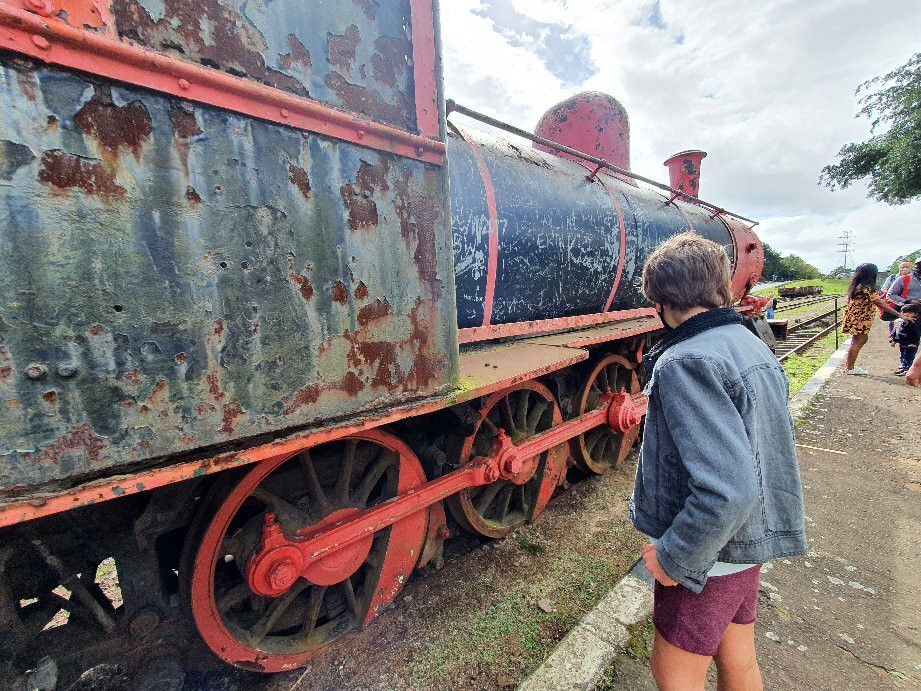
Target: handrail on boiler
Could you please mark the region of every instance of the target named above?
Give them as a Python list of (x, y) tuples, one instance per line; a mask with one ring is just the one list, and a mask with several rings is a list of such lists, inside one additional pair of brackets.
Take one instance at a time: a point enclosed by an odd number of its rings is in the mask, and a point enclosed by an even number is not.
[(758, 222), (704, 201), (698, 198), (664, 184), (637, 174), (608, 162), (602, 159), (555, 142), (473, 110), (457, 103), (449, 98), (446, 102), (446, 114), (456, 112), (496, 128), (524, 138), (548, 148), (581, 158), (598, 166), (595, 172), (600, 168), (606, 168), (621, 175), (626, 176), (672, 194), (671, 200), (680, 197), (690, 202), (720, 214), (728, 214), (744, 222), (752, 224), (752, 229)]

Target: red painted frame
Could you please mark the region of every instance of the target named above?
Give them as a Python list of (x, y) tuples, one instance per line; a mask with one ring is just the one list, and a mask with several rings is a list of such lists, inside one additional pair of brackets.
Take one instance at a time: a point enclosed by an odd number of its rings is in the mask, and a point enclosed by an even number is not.
[(464, 344), (487, 340), (528, 335), (535, 335), (586, 327), (622, 320), (643, 317), (658, 317), (654, 308), (640, 308), (635, 309), (541, 320), (537, 320), (459, 329), (459, 343)]
[(436, 0), (410, 0), (410, 6), (416, 115), (416, 126), (421, 135), (437, 140), (441, 140), (441, 131), (437, 69), (435, 12), (434, 5)]
[[(369, 148), (440, 165), (445, 161), (445, 143), (389, 126), (251, 81), (209, 68), (195, 65), (89, 31), (80, 30), (57, 20), (48, 19), (10, 4), (8, 0), (0, 0), (0, 48), (27, 55), (34, 59), (157, 91), (185, 99), (354, 143)], [(425, 89), (436, 89), (433, 43), (430, 56), (423, 50), (418, 51), (421, 65), (415, 67), (417, 77), (422, 72)], [(426, 33), (425, 20), (433, 17), (431, 0), (412, 0), (412, 6), (419, 19), (420, 40), (427, 36), (434, 42), (434, 25)], [(422, 132), (428, 133), (432, 126), (432, 112), (426, 100), (423, 110)], [(436, 91), (434, 118), (438, 119)]]

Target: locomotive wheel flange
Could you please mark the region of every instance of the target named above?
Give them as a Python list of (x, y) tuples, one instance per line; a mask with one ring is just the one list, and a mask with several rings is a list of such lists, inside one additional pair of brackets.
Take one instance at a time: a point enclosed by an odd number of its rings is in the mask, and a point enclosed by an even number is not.
[[(371, 429), (341, 440), (257, 465), (232, 486), (217, 484), (207, 498), (186, 540), (180, 577), (184, 602), (204, 642), (222, 661), (254, 671), (275, 672), (297, 668), (345, 632), (366, 627), (400, 592), (419, 559), (428, 526), (429, 509), (420, 510), (352, 546), (332, 552), (303, 571), (294, 553), (265, 552), (266, 536), (278, 531), (287, 535), (314, 536), (333, 523), (406, 492), (427, 481), (420, 463), (408, 446), (389, 433)], [(260, 595), (252, 589), (257, 582)]]
[[(516, 472), (510, 480), (501, 479), (487, 485), (462, 491), (448, 498), (447, 503), (456, 520), (468, 529), (488, 537), (499, 538), (538, 516), (546, 505), (565, 471), (569, 452), (566, 443), (531, 459), (516, 459), (512, 449), (507, 451), (507, 462), (514, 462)], [(537, 381), (528, 381), (490, 395), (479, 413), (473, 433), (458, 440), (451, 450), (452, 459), (459, 467), (480, 456), (486, 456), (500, 447), (507, 447), (509, 441), (519, 443), (562, 422), (562, 413), (552, 393)]]
[[(577, 437), (572, 440), (572, 452), (578, 466), (584, 471), (601, 474), (620, 465), (632, 447), (639, 433), (640, 426), (636, 425), (624, 433), (620, 433), (607, 426), (599, 427)], [(616, 393), (623, 389), (632, 394), (638, 394), (641, 389), (634, 365), (620, 355), (609, 354), (600, 358), (594, 365), (587, 376), (577, 399), (577, 416), (598, 408), (602, 394), (609, 390)]]

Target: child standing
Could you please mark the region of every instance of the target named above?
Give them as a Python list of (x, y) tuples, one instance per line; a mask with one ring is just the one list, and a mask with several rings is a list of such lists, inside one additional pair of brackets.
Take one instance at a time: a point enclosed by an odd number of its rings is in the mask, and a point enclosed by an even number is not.
[(792, 421), (787, 408), (788, 384), (782, 368), (764, 343), (745, 328), (738, 313), (730, 307), (729, 260), (721, 246), (690, 232), (671, 237), (651, 254), (643, 270), (643, 293), (653, 302), (668, 332), (643, 359), (647, 377), (648, 410), (630, 514), (633, 525), (652, 540), (642, 553), (647, 568), (656, 580), (653, 621), (656, 629), (650, 665), (659, 689), (703, 690), (710, 661), (717, 663), (719, 689), (762, 689), (754, 642), (760, 565), (775, 558), (806, 553), (801, 485), (795, 452)]
[(852, 335), (851, 341), (846, 358), (845, 374), (864, 376), (870, 374), (865, 370), (855, 366), (858, 354), (867, 341), (876, 313), (875, 307), (897, 317), (900, 314), (874, 292), (878, 273), (877, 265), (870, 263), (865, 263), (857, 266), (849, 286), (847, 295), (848, 299), (843, 321), (842, 332)]
[(911, 366), (916, 356), (921, 338), (921, 333), (917, 319), (918, 315), (921, 311), (921, 303), (911, 303), (904, 306), (901, 311), (901, 318), (896, 320), (892, 340), (899, 345), (900, 353), (900, 368), (894, 373), (900, 376), (905, 375)]

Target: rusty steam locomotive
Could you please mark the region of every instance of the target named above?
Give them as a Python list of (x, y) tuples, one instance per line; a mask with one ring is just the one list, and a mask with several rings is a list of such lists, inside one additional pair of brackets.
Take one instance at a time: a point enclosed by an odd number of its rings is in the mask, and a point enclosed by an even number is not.
[[(528, 147), (454, 125), (445, 117), (435, 0), (251, 0), (0, 0), (0, 287), (0, 622), (6, 679), (50, 654), (64, 675), (83, 662), (118, 653), (140, 673), (153, 652), (197, 636), (224, 662), (265, 672), (294, 668), (346, 631), (367, 626), (397, 595), (413, 570), (435, 558), (454, 526), (497, 538), (539, 515), (571, 464), (599, 473), (620, 463), (636, 439), (644, 408), (638, 362), (661, 323), (638, 292), (637, 280), (646, 256), (668, 236), (691, 228), (723, 245), (732, 260), (734, 296), (741, 300), (760, 274), (764, 253), (749, 221), (696, 198), (700, 151), (672, 158), (672, 187), (630, 174), (627, 116), (616, 100), (583, 93), (547, 111)], [(99, 564), (115, 559), (119, 598), (97, 583)], [(63, 607), (71, 618), (48, 626)]]

